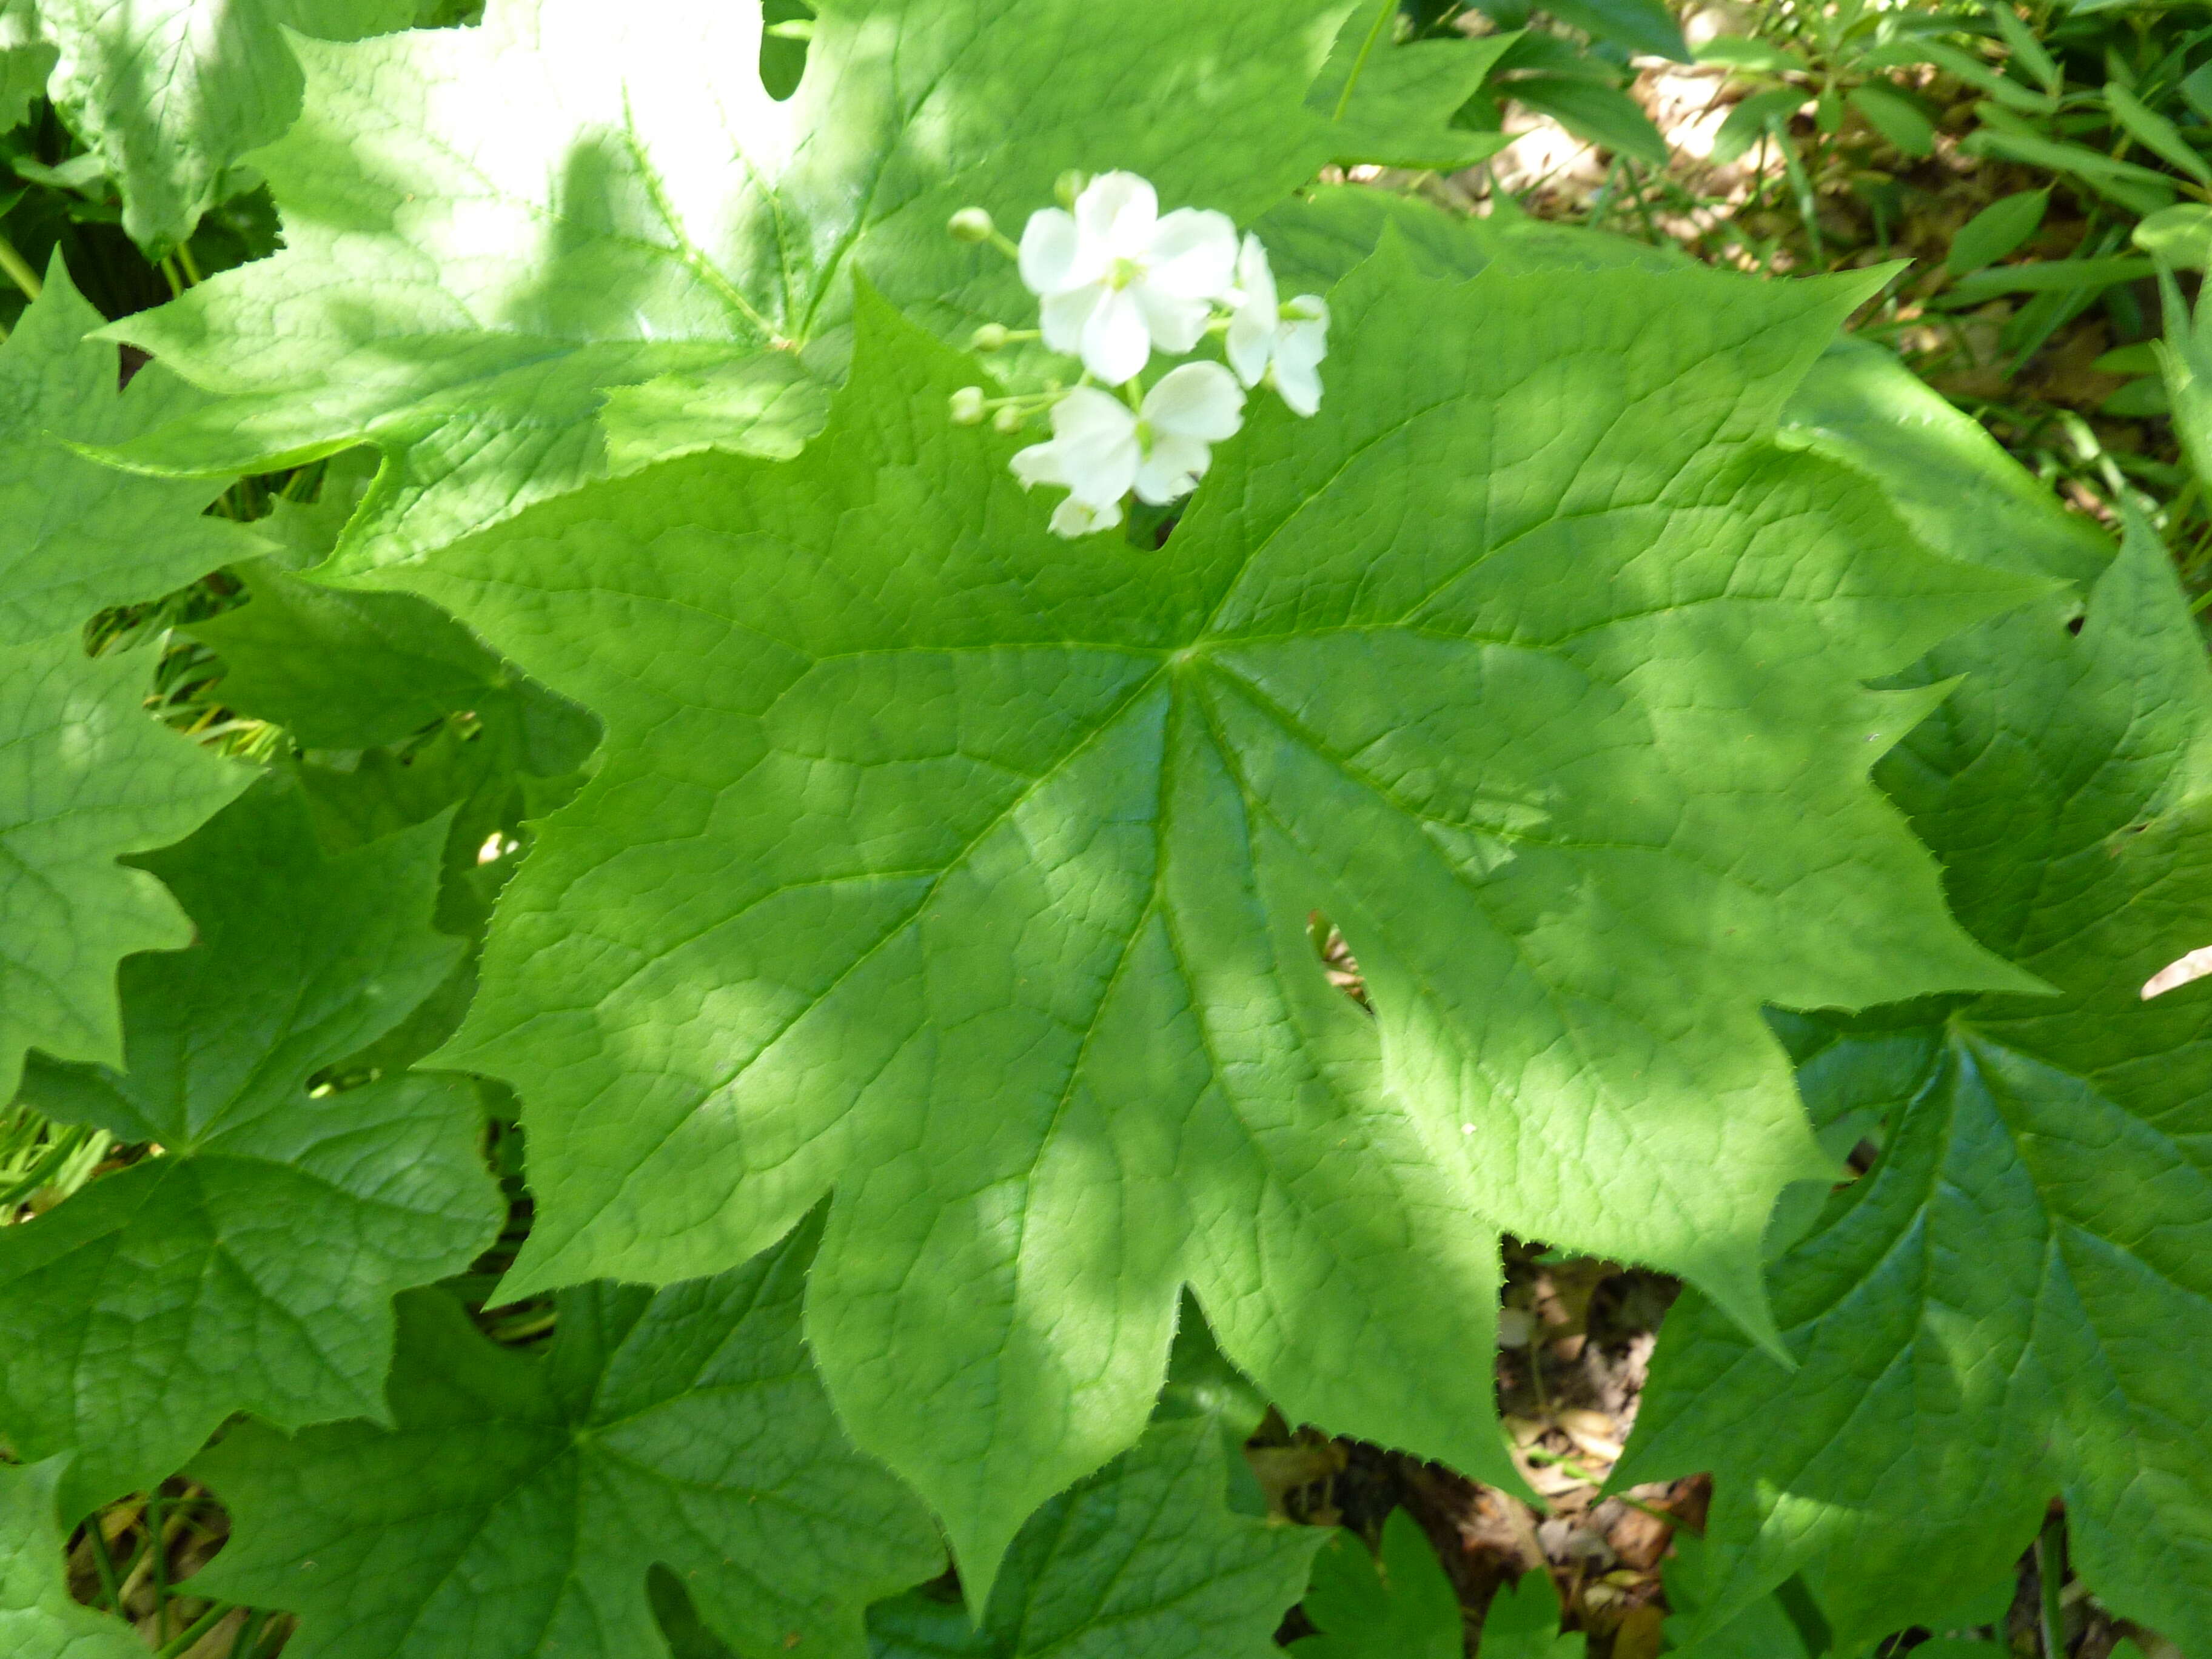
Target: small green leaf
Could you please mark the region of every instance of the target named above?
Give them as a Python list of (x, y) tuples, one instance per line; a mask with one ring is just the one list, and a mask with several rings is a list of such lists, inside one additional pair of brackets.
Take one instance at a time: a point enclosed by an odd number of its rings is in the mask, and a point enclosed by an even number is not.
[(2130, 238), (2145, 251), (2173, 268), (2203, 270), (2212, 264), (2212, 208), (2198, 204), (2179, 204), (2148, 216), (2135, 227)]
[(233, 1516), (232, 1541), (193, 1584), (206, 1593), (300, 1613), (292, 1659), (629, 1659), (665, 1651), (647, 1595), (648, 1569), (662, 1563), (678, 1577), (705, 1626), (739, 1652), (861, 1659), (866, 1603), (939, 1571), (943, 1550), (912, 1496), (846, 1442), (801, 1346), (799, 1300), (816, 1224), (755, 1261), (723, 1276), (652, 1291), (602, 1285), (563, 1293), (551, 1348), (539, 1358), (492, 1346), (441, 1291), (403, 1297), (388, 1394), (391, 1428), (356, 1422), (306, 1430), (289, 1440), (258, 1423), (242, 1424), (192, 1466)]
[(1957, 47), (1924, 38), (1906, 36), (1867, 52), (1860, 63), (1867, 69), (1932, 65), (1987, 94), (2005, 107), (2030, 114), (2051, 114), (2057, 109), (2057, 100), (2048, 94), (2033, 92), (2007, 76), (1984, 61)]
[(1984, 0), (1984, 9), (2004, 40), (2013, 60), (2027, 68), (2048, 94), (2056, 95), (2063, 90), (2063, 76), (2059, 67), (2032, 29), (2014, 11), (2011, 0)]
[(1698, 63), (1721, 63), (1734, 68), (1766, 74), (1810, 73), (1809, 65), (1801, 55), (1785, 45), (1747, 36), (1723, 33), (1713, 37), (1696, 49), (1695, 58)]
[(2171, 121), (2143, 104), (2134, 94), (2116, 80), (2108, 82), (2102, 89), (2105, 100), (2122, 128), (2148, 149), (2202, 185), (2212, 185), (2212, 167)]
[(1561, 76), (1535, 75), (1516, 77), (1502, 84), (1501, 89), (1531, 109), (1553, 116), (1578, 137), (1654, 167), (1665, 167), (1670, 154), (1664, 137), (1639, 104), (1618, 88), (1588, 80)]
[(1955, 234), (1944, 265), (1954, 276), (1964, 276), (2002, 260), (2024, 245), (2039, 229), (2047, 210), (2050, 191), (2045, 188), (2020, 191), (2000, 198), (1979, 211)]
[(1724, 166), (1740, 158), (1780, 125), (1784, 125), (1806, 101), (1803, 93), (1791, 87), (1754, 94), (1737, 103), (1716, 132), (1711, 155), (1715, 162)]
[(1693, 58), (1678, 23), (1662, 0), (1548, 0), (1544, 9), (1559, 21), (1587, 33), (1597, 40), (1614, 43), (1635, 52), (1687, 63)]
[(2119, 418), (2148, 418), (2170, 413), (2171, 404), (2163, 380), (2155, 374), (2130, 381), (2107, 396), (2098, 406), (2100, 413)]
[(1382, 1530), (1379, 1559), (1354, 1532), (1337, 1530), (1314, 1559), (1312, 1582), (1302, 1606), (1318, 1634), (1293, 1642), (1288, 1650), (1298, 1659), (1460, 1659), (1466, 1644), (1457, 1595), (1425, 1534), (1407, 1510), (1392, 1510)]
[(11, 1659), (146, 1659), (146, 1649), (127, 1626), (76, 1603), (69, 1591), (64, 1559), (64, 1533), (56, 1516), (56, 1496), (63, 1479), (67, 1457), (58, 1456), (22, 1468), (0, 1462), (0, 1651)]
[(1143, 1656), (1143, 1659), (1271, 1659), (1273, 1632), (1306, 1583), (1310, 1565), (1328, 1534), (1318, 1529), (1285, 1528), (1230, 1511), (1224, 1504), (1224, 1448), (1207, 1424), (1188, 1421), (1158, 1423), (1115, 1462), (1045, 1504), (1016, 1538), (980, 1623), (973, 1626), (961, 1603), (918, 1591), (871, 1608), (868, 1620), (872, 1659), (1048, 1659), (1048, 1656)]
[(1905, 155), (1923, 159), (1935, 153), (1935, 128), (1928, 118), (1914, 100), (1884, 86), (1868, 82), (1851, 90), (1847, 100), (1892, 146)]
[(334, 859), (322, 855), (296, 793), (265, 783), (179, 846), (143, 861), (174, 890), (198, 927), (193, 949), (131, 957), (121, 971), (126, 1066), (121, 1070), (33, 1060), (24, 1098), (60, 1121), (98, 1123), (125, 1141), (159, 1143), (161, 1152), (97, 1180), (40, 1218), (0, 1231), (0, 1432), (30, 1457), (76, 1448), (63, 1494), (69, 1514), (165, 1479), (234, 1411), (250, 1409), (286, 1425), (380, 1410), (395, 1291), (460, 1270), (495, 1237), (502, 1206), (475, 1150), (481, 1121), (474, 1089), (461, 1079), (412, 1073), (311, 1098), (308, 1079), (392, 1028), (447, 975), (462, 947), (428, 927), (444, 825), (436, 823)]
[(2055, 142), (2023, 133), (2006, 132), (1985, 126), (1967, 136), (1960, 148), (1969, 155), (1988, 155), (2076, 175), (2096, 183), (2111, 182), (2153, 185), (2170, 191), (2172, 181), (2165, 174), (2077, 144)]
[(1961, 279), (1948, 293), (1948, 302), (1960, 307), (1977, 305), (1990, 298), (2010, 293), (2059, 293), (2083, 290), (2093, 292), (2156, 275), (2157, 261), (2145, 258), (2116, 256), (2027, 263), (1989, 267)]

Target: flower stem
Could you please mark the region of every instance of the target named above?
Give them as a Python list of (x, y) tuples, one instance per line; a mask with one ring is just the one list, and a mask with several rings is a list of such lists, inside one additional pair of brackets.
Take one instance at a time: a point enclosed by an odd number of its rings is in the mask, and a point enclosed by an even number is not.
[(42, 283), (40, 277), (14, 246), (3, 235), (0, 235), (0, 273), (4, 273), (29, 300), (35, 301), (42, 292)]

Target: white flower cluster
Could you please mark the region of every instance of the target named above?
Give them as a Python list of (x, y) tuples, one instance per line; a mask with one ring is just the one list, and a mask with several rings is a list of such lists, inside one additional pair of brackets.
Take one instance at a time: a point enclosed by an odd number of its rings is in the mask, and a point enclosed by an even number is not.
[[(1161, 216), (1154, 187), (1135, 174), (1115, 171), (1080, 185), (1064, 180), (1061, 207), (1032, 213), (1018, 247), (999, 234), (986, 211), (972, 207), (953, 216), (951, 232), (965, 241), (991, 241), (1017, 258), (1023, 282), (1041, 301), (1041, 330), (1018, 332), (993, 323), (977, 330), (973, 343), (985, 351), (1028, 338), (1081, 360), (1082, 375), (1075, 386), (991, 400), (977, 387), (964, 387), (952, 398), (952, 419), (971, 424), (993, 413), (999, 430), (1018, 432), (1032, 415), (1048, 413), (1053, 437), (1016, 453), (1011, 468), (1024, 487), (1050, 483), (1069, 491), (1050, 520), (1054, 532), (1071, 538), (1119, 525), (1127, 495), (1163, 506), (1191, 492), (1211, 464), (1211, 447), (1240, 429), (1247, 388), (1268, 385), (1297, 415), (1312, 416), (1320, 403), (1328, 318), (1325, 301), (1309, 294), (1280, 302), (1263, 245), (1218, 211), (1184, 208)], [(1175, 366), (1147, 389), (1142, 379), (1154, 353), (1187, 356), (1211, 334), (1221, 336), (1227, 365), (1203, 360)]]

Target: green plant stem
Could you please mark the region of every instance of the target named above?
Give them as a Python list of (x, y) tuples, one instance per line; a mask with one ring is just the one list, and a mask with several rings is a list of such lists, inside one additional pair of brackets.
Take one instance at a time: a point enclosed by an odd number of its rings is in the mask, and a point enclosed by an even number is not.
[(149, 1495), (143, 1520), (151, 1551), (150, 1576), (155, 1602), (154, 1635), (158, 1641), (167, 1632), (168, 1599), (167, 1542), (164, 1534), (167, 1517), (158, 1492)]
[(155, 1659), (176, 1659), (194, 1646), (219, 1622), (234, 1610), (234, 1605), (218, 1601), (211, 1604), (207, 1610), (185, 1630), (156, 1650)]
[(230, 1659), (253, 1659), (260, 1637), (272, 1617), (268, 1609), (255, 1609), (242, 1625), (232, 1644)]
[(35, 301), (41, 295), (42, 280), (4, 234), (0, 236), (0, 272), (3, 272), (29, 300)]
[[(1604, 1483), (1602, 1479), (1575, 1460), (1540, 1448), (1522, 1448), (1522, 1455), (1531, 1462), (1557, 1467), (1570, 1475), (1591, 1486), (1601, 1487)], [(1672, 1528), (1685, 1524), (1680, 1517), (1624, 1493), (1610, 1494), (1626, 1506), (1660, 1521)]]
[(96, 1511), (86, 1523), (87, 1541), (100, 1584), (104, 1607), (108, 1612), (120, 1613), (120, 1583), (105, 1535), (100, 1515)]
[(2053, 1514), (2047, 1519), (2035, 1545), (2039, 1593), (2039, 1632), (2045, 1659), (2064, 1659), (2063, 1594), (2065, 1569), (2064, 1519), (2063, 1514)]

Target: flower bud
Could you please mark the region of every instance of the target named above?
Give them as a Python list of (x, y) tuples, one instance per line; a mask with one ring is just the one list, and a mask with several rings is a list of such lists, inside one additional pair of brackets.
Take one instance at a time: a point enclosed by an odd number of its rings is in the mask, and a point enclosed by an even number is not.
[(1010, 332), (1004, 325), (995, 323), (988, 323), (977, 327), (971, 335), (969, 341), (970, 349), (980, 353), (989, 353), (1002, 349), (1008, 341)]
[(1061, 173), (1054, 182), (1054, 197), (1060, 205), (1072, 210), (1078, 198), (1088, 182), (1088, 176), (1079, 170), (1070, 169)]
[(954, 425), (970, 426), (980, 424), (986, 414), (984, 392), (981, 386), (969, 386), (958, 388), (950, 398), (950, 419)]
[(969, 206), (954, 212), (948, 222), (949, 234), (957, 240), (971, 243), (981, 243), (989, 240), (995, 232), (994, 222), (988, 210), (979, 206)]
[(992, 424), (997, 432), (1009, 435), (1020, 432), (1024, 426), (1026, 418), (1024, 413), (1018, 407), (1010, 404), (1000, 407), (994, 417)]

